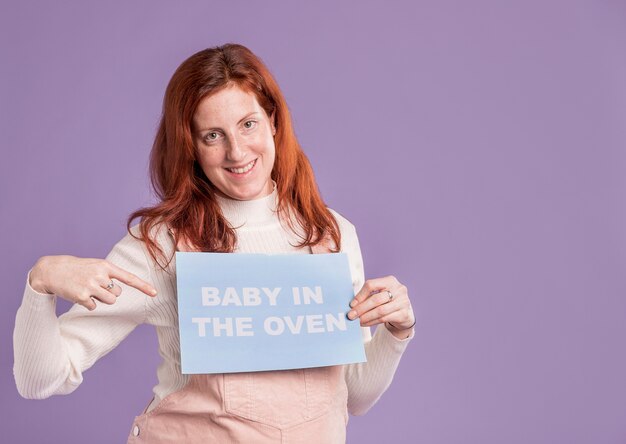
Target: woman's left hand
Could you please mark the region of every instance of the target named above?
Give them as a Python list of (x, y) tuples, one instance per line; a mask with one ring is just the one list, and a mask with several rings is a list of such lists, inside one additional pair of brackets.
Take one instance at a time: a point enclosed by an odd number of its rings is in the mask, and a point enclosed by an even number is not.
[(361, 327), (372, 326), (384, 322), (386, 327), (395, 336), (402, 339), (409, 336), (408, 331), (415, 325), (415, 317), (408, 294), (407, 287), (402, 284), (393, 275), (380, 278), (366, 280), (363, 286), (350, 303), (352, 309), (348, 314), (349, 319), (360, 318)]

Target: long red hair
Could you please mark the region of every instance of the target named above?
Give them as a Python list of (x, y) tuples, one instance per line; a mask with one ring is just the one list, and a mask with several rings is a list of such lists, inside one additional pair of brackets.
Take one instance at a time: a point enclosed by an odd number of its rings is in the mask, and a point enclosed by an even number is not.
[[(227, 86), (234, 84), (254, 94), (268, 116), (275, 112), (275, 136), (276, 154), (271, 177), (277, 184), (278, 212), (295, 232), (292, 220), (293, 216), (304, 232), (299, 247), (315, 245), (328, 235), (335, 244), (335, 252), (340, 250), (340, 233), (337, 222), (322, 200), (309, 162), (296, 138), (287, 104), (275, 80), (263, 62), (246, 47), (238, 44), (226, 44), (197, 52), (182, 63), (173, 75), (165, 91), (162, 115), (150, 156), (150, 174), (152, 186), (160, 200), (155, 206), (138, 209), (129, 216), (126, 227), (129, 232), (134, 219), (140, 218), (140, 237), (135, 237), (144, 241), (152, 258), (164, 269), (170, 262), (155, 240), (150, 237), (150, 231), (162, 222), (174, 229), (175, 241), (182, 239), (199, 251), (218, 252), (233, 252), (236, 241), (236, 233), (225, 219), (215, 197), (215, 188), (197, 163), (193, 135), (193, 116), (201, 100)], [(166, 261), (162, 264), (157, 257)]]

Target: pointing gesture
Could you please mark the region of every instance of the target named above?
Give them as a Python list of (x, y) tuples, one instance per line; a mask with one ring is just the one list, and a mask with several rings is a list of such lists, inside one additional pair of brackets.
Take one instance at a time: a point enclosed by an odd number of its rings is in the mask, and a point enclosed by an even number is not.
[(92, 311), (96, 308), (95, 299), (110, 305), (115, 303), (116, 299), (122, 292), (122, 288), (112, 280), (115, 279), (137, 289), (149, 296), (156, 296), (156, 290), (153, 286), (131, 273), (104, 259), (82, 258), (65, 255), (45, 256), (39, 259), (33, 267), (29, 276), (29, 283), (34, 290), (40, 293), (55, 294), (73, 303), (77, 303)]

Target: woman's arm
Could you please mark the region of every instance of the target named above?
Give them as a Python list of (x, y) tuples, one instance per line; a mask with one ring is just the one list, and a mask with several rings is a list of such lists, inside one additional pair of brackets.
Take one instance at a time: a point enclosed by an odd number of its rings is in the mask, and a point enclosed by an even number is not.
[[(414, 329), (398, 332), (400, 336), (404, 335), (406, 339), (398, 339), (384, 324), (378, 324), (372, 338), (370, 327), (361, 327), (367, 362), (349, 364), (345, 366), (345, 377), (348, 390), (348, 412), (353, 415), (363, 415), (374, 405), (390, 385), (401, 358), (409, 342), (414, 336)], [(355, 294), (359, 292), (365, 283), (363, 263), (360, 247), (355, 227), (340, 215), (338, 220), (342, 229), (342, 251), (348, 254), (353, 280), (353, 286)]]
[[(56, 295), (39, 293), (30, 285), (31, 269), (27, 278), (22, 303), (17, 312), (13, 337), (14, 345), (14, 375), (18, 392), (26, 399), (43, 399), (56, 394), (69, 394), (81, 384), (84, 371), (89, 368), (100, 358), (117, 346), (137, 325), (144, 322), (146, 316), (145, 309), (147, 296), (138, 289), (121, 281), (115, 281), (122, 291), (111, 305), (97, 301), (95, 310), (90, 310), (77, 302), (65, 313), (56, 318)], [(150, 269), (142, 243), (128, 234), (118, 242), (107, 256), (105, 260), (145, 281), (151, 282)]]

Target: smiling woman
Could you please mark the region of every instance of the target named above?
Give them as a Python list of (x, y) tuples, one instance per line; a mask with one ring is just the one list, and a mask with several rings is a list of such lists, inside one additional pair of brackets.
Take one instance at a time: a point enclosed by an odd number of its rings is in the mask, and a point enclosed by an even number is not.
[(169, 261), (149, 233), (164, 223), (175, 230), (177, 241), (197, 247), (202, 251), (233, 252), (237, 236), (232, 226), (222, 215), (223, 204), (229, 200), (252, 201), (269, 195), (276, 185), (277, 203), (276, 212), (292, 231), (300, 232), (296, 244), (301, 247), (310, 247), (319, 244), (326, 235), (333, 241), (332, 251), (341, 250), (341, 235), (338, 222), (320, 196), (311, 166), (293, 131), (290, 113), (282, 92), (268, 69), (256, 55), (241, 45), (229, 44), (195, 53), (179, 66), (167, 86), (163, 103), (163, 114), (151, 153), (152, 184), (161, 200), (155, 207), (139, 209), (128, 218), (128, 230), (134, 218), (143, 218), (139, 227), (151, 257), (163, 259), (159, 262), (164, 268)]
[[(128, 443), (203, 442), (249, 442), (258, 443), (303, 442), (345, 443), (348, 414), (365, 414), (388, 388), (409, 341), (413, 338), (415, 318), (406, 287), (392, 276), (365, 280), (361, 253), (355, 226), (323, 202), (310, 165), (295, 136), (285, 99), (266, 66), (247, 48), (235, 43), (196, 52), (179, 66), (166, 88), (162, 116), (152, 149), (150, 165), (152, 184), (160, 200), (155, 206), (137, 210), (128, 218), (128, 234), (118, 242), (104, 260), (61, 256), (42, 256), (28, 273), (22, 303), (17, 313), (14, 336), (14, 376), (21, 396), (39, 399), (72, 392), (83, 382), (83, 373), (122, 341), (138, 324), (147, 323), (156, 327), (162, 361), (157, 373), (158, 383), (144, 411), (134, 419)], [(330, 317), (271, 318), (270, 331), (310, 332), (346, 327), (346, 317), (359, 320), (367, 362), (298, 369), (216, 374), (182, 374), (176, 284), (176, 251), (282, 254), (347, 253), (355, 296), (346, 311)], [(69, 311), (56, 318), (56, 296), (75, 302)], [(314, 291), (301, 293), (304, 301), (321, 299)], [(200, 324), (204, 329), (213, 318), (202, 318)], [(206, 301), (213, 302), (217, 295), (206, 294)], [(261, 295), (247, 293), (248, 302)], [(379, 325), (372, 337), (370, 327)], [(138, 217), (141, 223), (130, 225)]]
[(223, 197), (241, 200), (251, 200), (266, 196), (272, 192), (271, 175), (274, 163), (275, 149), (273, 137), (276, 132), (274, 124), (274, 115), (268, 116), (259, 104), (254, 94), (243, 90), (239, 86), (231, 84), (201, 101), (194, 115), (193, 122), (198, 162), (207, 177)]

